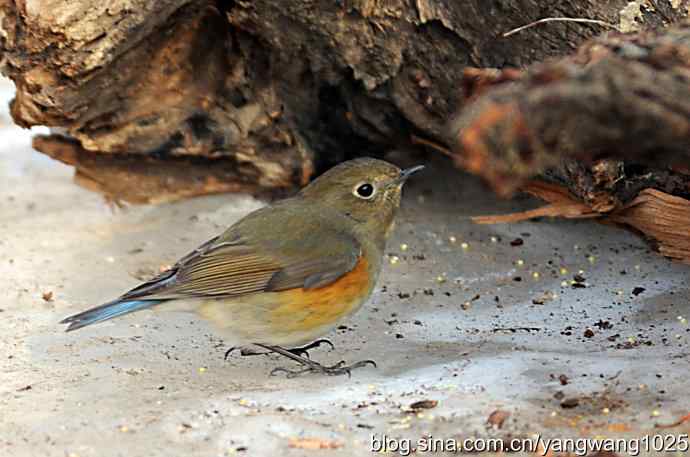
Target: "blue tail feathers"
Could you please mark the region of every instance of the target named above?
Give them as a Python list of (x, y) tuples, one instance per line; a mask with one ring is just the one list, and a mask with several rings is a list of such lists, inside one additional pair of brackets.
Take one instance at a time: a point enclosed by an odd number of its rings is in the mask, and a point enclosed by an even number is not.
[(67, 332), (79, 329), (83, 327), (144, 309), (152, 307), (160, 303), (165, 300), (115, 300), (64, 319), (60, 323), (69, 325), (66, 330)]

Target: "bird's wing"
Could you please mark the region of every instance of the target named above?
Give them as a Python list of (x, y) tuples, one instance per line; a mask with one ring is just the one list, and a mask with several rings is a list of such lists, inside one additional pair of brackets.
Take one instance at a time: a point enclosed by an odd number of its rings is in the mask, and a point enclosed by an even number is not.
[[(234, 238), (222, 237), (214, 238), (180, 260), (169, 270), (123, 295), (120, 299), (166, 299), (190, 297), (211, 297), (216, 298), (233, 297), (265, 291), (277, 291), (298, 288), (318, 288), (330, 284), (354, 268), (361, 254), (358, 242), (352, 237), (337, 231), (321, 231), (317, 240), (307, 237), (271, 247), (270, 243), (256, 244), (243, 237)], [(317, 246), (329, 246), (326, 254)]]

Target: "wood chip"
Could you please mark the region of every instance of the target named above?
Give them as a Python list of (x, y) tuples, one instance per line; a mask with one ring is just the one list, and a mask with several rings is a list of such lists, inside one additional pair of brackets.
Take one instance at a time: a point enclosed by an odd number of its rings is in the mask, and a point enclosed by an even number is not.
[(509, 411), (501, 410), (495, 410), (488, 416), (487, 423), (498, 428), (502, 428), (505, 421), (509, 418), (511, 414)]
[(313, 450), (326, 449), (336, 449), (342, 447), (343, 443), (338, 441), (321, 439), (319, 438), (290, 438), (288, 442), (288, 447), (292, 448)]
[(532, 181), (522, 190), (550, 203), (539, 208), (522, 212), (500, 215), (479, 216), (471, 218), (475, 223), (482, 224), (513, 223), (539, 217), (592, 218), (600, 218), (601, 222), (623, 225), (643, 234), (652, 241), (662, 255), (690, 265), (690, 201), (683, 198), (671, 195), (652, 188), (643, 189), (636, 198), (622, 208), (614, 209), (609, 206), (603, 207), (599, 206), (591, 207), (575, 199), (564, 187), (540, 181)]
[(659, 251), (663, 255), (690, 264), (690, 201), (651, 188), (644, 190), (631, 202), (624, 208), (611, 214), (609, 219), (613, 222), (631, 227), (643, 233), (648, 237), (655, 240)]
[(585, 204), (578, 201), (563, 187), (541, 181), (533, 181), (524, 186), (522, 190), (536, 197), (549, 202), (549, 204), (535, 209), (521, 212), (501, 215), (478, 216), (471, 218), (475, 223), (482, 224), (513, 223), (539, 217), (589, 218), (600, 217), (601, 214), (593, 210)]
[(431, 409), (436, 407), (439, 401), (435, 400), (430, 400), (426, 399), (428, 400), (423, 400), (415, 402), (409, 405), (409, 409), (414, 410), (427, 409)]

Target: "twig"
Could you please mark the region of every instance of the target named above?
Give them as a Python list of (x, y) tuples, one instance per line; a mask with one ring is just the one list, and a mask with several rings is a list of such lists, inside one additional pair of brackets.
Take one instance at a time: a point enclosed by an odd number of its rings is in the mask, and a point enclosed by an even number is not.
[(618, 30), (618, 27), (614, 25), (604, 21), (592, 19), (580, 18), (554, 17), (549, 17), (538, 20), (522, 26), (509, 31), (503, 34), (502, 37), (505, 38), (534, 26), (549, 22), (567, 22), (586, 23), (599, 25), (607, 27)]
[(676, 427), (690, 420), (690, 414), (687, 414), (679, 419), (673, 423), (669, 424), (655, 424), (654, 427), (657, 428), (671, 428)]
[(442, 153), (447, 156), (452, 157), (451, 151), (447, 148), (439, 144), (429, 140), (419, 137), (415, 135), (411, 135), (410, 140), (413, 144), (423, 145), (434, 149)]

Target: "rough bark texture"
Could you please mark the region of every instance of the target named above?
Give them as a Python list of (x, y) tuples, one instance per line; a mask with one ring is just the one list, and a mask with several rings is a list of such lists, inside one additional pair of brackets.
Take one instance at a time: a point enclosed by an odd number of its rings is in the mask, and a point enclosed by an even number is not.
[[(77, 168), (124, 199), (131, 198), (122, 185), (108, 180), (124, 179), (124, 173), (100, 173), (111, 165), (146, 163), (144, 167), (130, 166), (129, 185), (138, 182), (147, 190), (132, 199), (161, 199), (226, 190), (284, 189), (304, 184), (314, 171), (354, 155), (375, 154), (408, 140), (411, 132), (440, 141), (448, 117), (465, 103), (458, 79), (466, 67), (520, 67), (571, 51), (582, 42), (606, 30), (599, 25), (561, 22), (543, 24), (503, 39), (503, 32), (547, 16), (587, 17), (607, 21), (622, 28), (666, 24), (685, 14), (687, 1), (565, 0), (556, 2), (541, 0), (396, 0), (286, 1), (130, 0), (64, 2), (55, 0), (0, 1), (2, 71), (17, 83), (17, 96), (11, 108), (15, 121), (23, 126), (48, 125), (77, 141), (70, 143), (55, 137), (37, 140), (36, 147), (54, 156), (70, 157)], [(191, 186), (195, 191), (172, 191), (162, 178), (174, 167), (187, 168), (192, 159), (204, 167), (226, 169), (217, 185)], [(92, 152), (100, 165), (82, 164)], [(183, 173), (179, 173), (175, 185), (186, 186)], [(72, 153), (64, 155), (66, 144), (76, 147)]]
[[(499, 193), (508, 195), (520, 188), (546, 201), (548, 205), (522, 213), (475, 218), (477, 223), (505, 223), (537, 217), (596, 218), (604, 222), (622, 225), (644, 235), (661, 254), (690, 264), (690, 141), (690, 21), (670, 28), (631, 34), (612, 33), (586, 43), (573, 56), (536, 65), (525, 71), (478, 69), (466, 69), (462, 78), (465, 95), (470, 102), (449, 125), (448, 140), (456, 163), (484, 176)], [(542, 181), (524, 182), (543, 171)]]
[[(467, 84), (474, 99), (470, 109), (462, 111), (450, 125), (449, 134), (457, 162), (486, 178), (500, 193), (509, 194), (525, 180), (551, 167), (560, 167), (550, 174), (558, 175), (573, 188), (577, 188), (578, 164), (563, 159), (576, 158), (590, 163), (598, 158), (623, 158), (636, 165), (645, 164), (657, 178), (653, 186), (673, 186), (673, 182), (662, 183), (672, 176), (660, 170), (665, 166), (684, 165), (690, 156), (690, 21), (676, 27), (630, 35), (614, 33), (587, 43), (572, 57), (537, 65), (523, 73), (484, 71), (466, 73)], [(625, 188), (629, 195), (620, 197), (625, 201), (635, 196), (642, 180), (636, 180), (636, 185)], [(619, 163), (621, 180), (625, 176), (623, 163)], [(606, 170), (591, 170), (600, 174)]]
[[(313, 156), (304, 142), (283, 117), (283, 107), (268, 69), (268, 57), (254, 37), (231, 30), (223, 12), (209, 2), (157, 0), (148, 1), (4, 3), (4, 70), (17, 84), (17, 95), (12, 105), (12, 113), (16, 122), (23, 126), (48, 125), (77, 140), (84, 151), (107, 155), (114, 165), (122, 163), (125, 155), (132, 164), (139, 160), (158, 163), (165, 170), (178, 163), (182, 177), (189, 161), (179, 159), (191, 156), (206, 160), (208, 165), (230, 170), (225, 176), (235, 182), (230, 188), (253, 191), (257, 188), (284, 188), (304, 184), (313, 171)], [(130, 170), (153, 197), (189, 195), (183, 191), (168, 193), (169, 188), (153, 185), (160, 180), (134, 166)], [(62, 139), (43, 139), (34, 146), (51, 155), (65, 146)], [(205, 188), (209, 192), (227, 190), (229, 182)], [(108, 159), (102, 156), (98, 161), (104, 165)]]

